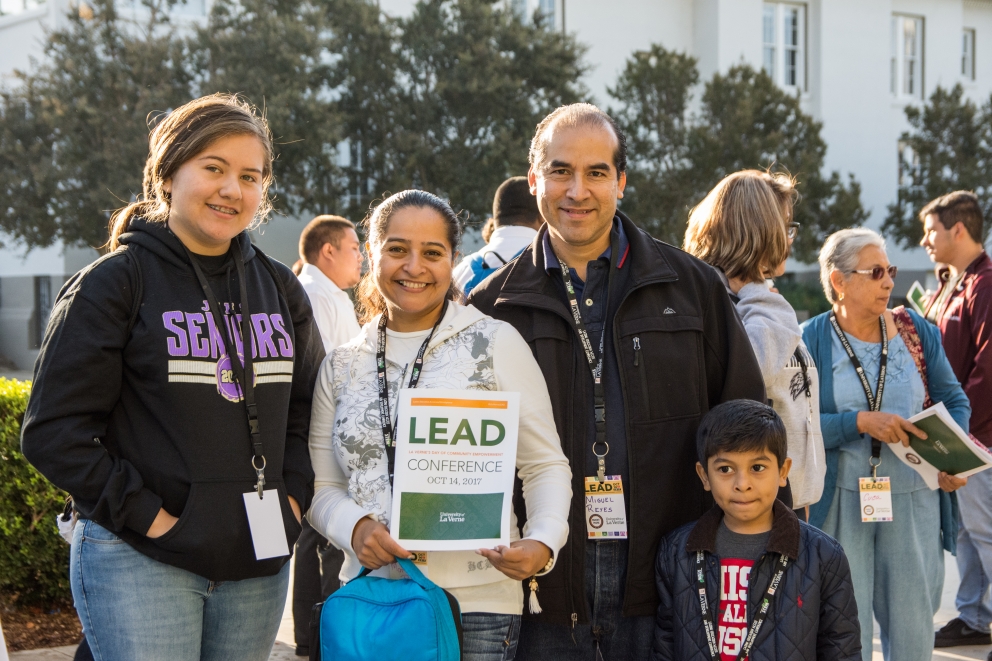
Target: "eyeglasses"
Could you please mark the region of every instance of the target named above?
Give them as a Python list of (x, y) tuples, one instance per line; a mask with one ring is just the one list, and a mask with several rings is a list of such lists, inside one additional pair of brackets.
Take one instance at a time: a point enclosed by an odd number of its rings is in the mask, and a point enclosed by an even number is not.
[(877, 266), (870, 269), (853, 270), (849, 272), (870, 276), (871, 280), (881, 280), (886, 273), (894, 280), (898, 271), (898, 267), (894, 265), (886, 267)]
[(789, 222), (787, 225), (787, 235), (789, 240), (795, 240), (798, 234), (801, 224), (797, 222)]

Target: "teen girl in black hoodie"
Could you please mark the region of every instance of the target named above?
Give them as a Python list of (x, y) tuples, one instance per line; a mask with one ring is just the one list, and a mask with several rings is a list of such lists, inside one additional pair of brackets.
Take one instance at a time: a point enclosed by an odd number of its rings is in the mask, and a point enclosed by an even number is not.
[[(252, 245), (245, 230), (268, 211), (272, 150), (266, 122), (235, 96), (216, 95), (195, 100), (173, 111), (153, 129), (144, 175), (144, 198), (117, 213), (112, 222), (110, 252), (67, 281), (54, 307), (36, 368), (22, 436), (23, 453), (50, 481), (71, 494), (78, 519), (73, 530), (70, 573), (73, 595), (87, 640), (97, 661), (267, 660), (284, 609), (289, 569), (287, 562), (314, 489), (307, 444), (312, 392), (323, 351), (306, 295), (288, 267), (269, 260)], [(249, 524), (248, 509), (261, 510), (270, 507), (267, 525)], [(257, 544), (275, 540), (276, 550), (258, 549)]]

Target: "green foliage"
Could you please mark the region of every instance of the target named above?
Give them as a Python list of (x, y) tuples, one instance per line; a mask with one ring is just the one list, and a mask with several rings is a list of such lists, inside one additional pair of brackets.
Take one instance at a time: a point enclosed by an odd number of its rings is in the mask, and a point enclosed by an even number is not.
[(822, 287), (818, 281), (798, 281), (787, 277), (776, 279), (775, 286), (781, 294), (795, 310), (805, 310), (812, 317), (830, 310), (832, 306), (826, 298)]
[(45, 58), (31, 73), (17, 72), (19, 85), (0, 92), (0, 229), (25, 246), (46, 246), (57, 240), (99, 246), (107, 241), (107, 226), (112, 210), (129, 202), (141, 189), (141, 172), (147, 152), (147, 119), (150, 112), (167, 110), (188, 99), (188, 80), (180, 65), (181, 52), (164, 15), (168, 2), (151, 5), (146, 25), (134, 26), (118, 17), (113, 0), (93, 0), (93, 18), (86, 20), (70, 12), (67, 27), (51, 33), (45, 47)]
[(664, 240), (681, 245), (689, 210), (725, 175), (746, 168), (785, 170), (797, 176), (803, 198), (795, 210), (795, 219), (803, 225), (793, 253), (800, 261), (813, 262), (824, 237), (838, 229), (860, 224), (868, 217), (860, 203), (860, 187), (852, 176), (846, 184), (836, 171), (825, 178), (821, 172), (827, 147), (820, 135), (822, 125), (801, 110), (798, 98), (785, 93), (763, 72), (741, 63), (724, 74), (717, 74), (704, 85), (698, 114), (689, 116), (692, 89), (699, 77), (693, 59), (655, 46), (649, 51), (635, 53), (609, 94), (622, 105), (613, 111), (625, 133), (634, 136), (628, 188), (623, 207), (648, 230)]
[[(911, 129), (901, 135), (900, 166), (900, 180), (896, 202), (888, 207), (888, 214), (882, 230), (904, 247), (911, 248), (917, 246), (922, 238), (922, 225), (917, 216), (927, 203), (938, 197), (956, 190), (971, 190), (978, 194), (985, 218), (992, 212), (992, 98), (980, 108), (965, 98), (962, 86), (958, 83), (951, 91), (938, 86), (922, 109), (908, 104), (904, 110)], [(987, 240), (990, 225), (986, 222), (984, 235)]]
[(55, 518), (64, 508), (65, 494), (54, 487), (31, 466), (20, 452), (20, 429), (30, 389), (30, 383), (0, 378), (0, 592), (6, 601), (46, 607), (71, 604), (68, 572), (69, 564), (69, 547), (58, 533)]
[[(352, 144), (360, 147), (361, 160), (354, 159), (349, 171), (354, 211), (361, 211), (383, 193), (416, 186), (440, 194), (482, 220), (490, 212), (495, 189), (506, 177), (527, 172), (527, 150), (536, 124), (554, 107), (582, 99), (584, 91), (577, 82), (584, 69), (580, 63), (581, 49), (572, 38), (545, 29), (540, 23), (524, 23), (506, 5), (485, 0), (421, 0), (407, 19), (389, 20), (370, 11), (365, 0), (337, 0), (332, 7), (346, 7), (346, 11), (329, 16), (338, 47), (331, 49), (344, 55), (335, 72), (342, 84), (340, 105), (350, 124), (346, 134)], [(369, 56), (377, 57), (375, 70), (369, 71)], [(371, 74), (371, 81), (358, 81), (364, 74)]]

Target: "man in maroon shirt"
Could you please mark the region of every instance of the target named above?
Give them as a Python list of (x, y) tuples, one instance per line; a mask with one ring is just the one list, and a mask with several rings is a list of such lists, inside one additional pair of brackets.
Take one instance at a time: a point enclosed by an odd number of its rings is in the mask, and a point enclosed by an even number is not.
[[(982, 246), (983, 216), (976, 194), (958, 190), (930, 202), (920, 213), (924, 234), (921, 244), (938, 267), (939, 288), (927, 304), (926, 317), (940, 328), (945, 351), (953, 369), (971, 403), (970, 431), (983, 445), (992, 446), (992, 262)], [(935, 647), (989, 644), (992, 618), (992, 599), (989, 588), (992, 577), (992, 470), (969, 477), (969, 483), (957, 491), (961, 516), (957, 549), (957, 558), (961, 580), (956, 600), (959, 616), (936, 632)]]

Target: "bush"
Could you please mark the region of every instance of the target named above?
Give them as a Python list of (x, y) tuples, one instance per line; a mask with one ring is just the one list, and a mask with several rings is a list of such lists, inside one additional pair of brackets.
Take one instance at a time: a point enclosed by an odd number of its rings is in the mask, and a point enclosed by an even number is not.
[(21, 425), (30, 390), (30, 383), (0, 378), (0, 596), (8, 603), (52, 607), (70, 604), (72, 599), (69, 584), (69, 546), (60, 538), (54, 518), (64, 510), (66, 494), (55, 487), (27, 462), (20, 450)]

